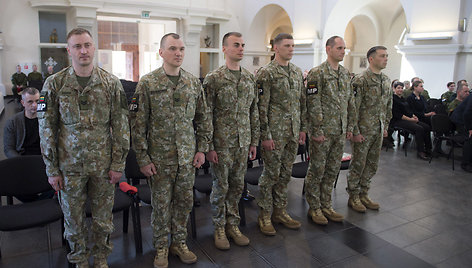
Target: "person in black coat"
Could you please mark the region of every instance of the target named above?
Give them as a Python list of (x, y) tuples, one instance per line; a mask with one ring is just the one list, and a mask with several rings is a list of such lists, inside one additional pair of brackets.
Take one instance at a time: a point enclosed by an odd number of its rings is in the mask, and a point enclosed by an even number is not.
[(472, 173), (472, 95), (467, 96), (461, 103), (453, 112), (450, 117), (451, 121), (456, 125), (456, 129), (459, 134), (465, 136), (465, 141), (463, 147), (463, 156), (461, 166), (463, 170)]
[(412, 85), (413, 90), (411, 95), (407, 97), (407, 101), (413, 113), (417, 117), (419, 121), (428, 124), (431, 128), (431, 116), (435, 115), (435, 112), (427, 112), (427, 102), (424, 96), (420, 95), (424, 91), (423, 84), (421, 81), (414, 81)]
[(414, 114), (411, 108), (409, 103), (402, 97), (404, 85), (402, 82), (396, 82), (394, 85), (394, 90), (392, 112), (393, 116), (392, 121), (393, 126), (402, 128), (411, 131), (415, 134), (416, 143), (417, 147), (417, 155), (419, 159), (425, 160), (429, 160), (428, 156), (431, 152), (432, 145), (430, 131), (431, 133), (431, 127), (427, 124), (419, 120), (418, 116)]

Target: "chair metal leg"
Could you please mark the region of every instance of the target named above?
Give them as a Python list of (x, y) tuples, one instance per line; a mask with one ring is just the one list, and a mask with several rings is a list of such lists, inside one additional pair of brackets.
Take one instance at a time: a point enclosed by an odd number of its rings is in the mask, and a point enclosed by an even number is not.
[(53, 260), (52, 253), (52, 246), (50, 232), (50, 226), (48, 223), (46, 226), (47, 231), (47, 235), (48, 251), (48, 255), (49, 267), (52, 268), (52, 258)]
[(303, 195), (305, 195), (305, 188), (306, 178), (305, 178), (303, 183), (302, 194)]
[(129, 214), (129, 208), (128, 208), (124, 210), (123, 211), (123, 233), (128, 233)]
[(334, 188), (336, 188), (339, 176), (340, 172), (338, 172), (337, 176), (335, 181)]
[(139, 202), (133, 202), (131, 209), (132, 215), (132, 220), (134, 236), (136, 252), (136, 254), (140, 254), (143, 252), (142, 239), (141, 226), (139, 218)]

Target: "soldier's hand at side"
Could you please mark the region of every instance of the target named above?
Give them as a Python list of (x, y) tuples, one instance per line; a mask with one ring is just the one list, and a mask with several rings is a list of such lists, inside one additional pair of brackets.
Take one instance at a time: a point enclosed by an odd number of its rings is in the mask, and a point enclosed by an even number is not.
[(122, 172), (119, 172), (111, 170), (108, 173), (108, 175), (110, 179), (110, 184), (114, 184), (118, 183), (122, 176)]
[(346, 132), (346, 138), (347, 140), (351, 140), (353, 136), (352, 132)]
[(300, 132), (299, 135), (299, 143), (300, 145), (304, 145), (306, 141), (306, 133), (304, 132)]
[(469, 132), (469, 138), (472, 137), (472, 130), (467, 131)]
[(388, 133), (387, 130), (384, 130), (383, 133), (383, 137), (388, 137)]
[(365, 141), (365, 139), (362, 134), (358, 134), (360, 135), (354, 135), (351, 140), (354, 142), (361, 142)]
[(314, 137), (312, 137), (313, 140), (318, 143), (322, 143), (322, 142), (326, 141), (326, 138), (323, 134), (322, 136)]
[(193, 165), (195, 168), (199, 168), (204, 164), (205, 160), (205, 154), (201, 152), (197, 152), (194, 157), (193, 164)]
[(147, 177), (150, 177), (156, 174), (157, 174), (156, 169), (153, 163), (151, 163), (147, 165), (140, 168), (141, 173)]
[(250, 145), (249, 150), (248, 156), (250, 160), (254, 160), (255, 159), (257, 154), (257, 150), (256, 146), (251, 146)]
[(213, 163), (218, 164), (218, 157), (216, 151), (212, 150), (213, 151), (208, 152), (206, 156), (206, 158), (209, 162)]
[(275, 149), (275, 144), (273, 140), (264, 140), (266, 141), (262, 141), (262, 147), (267, 151), (271, 151)]
[(64, 180), (63, 180), (62, 176), (52, 176), (47, 178), (49, 183), (55, 191), (59, 191), (63, 189), (64, 184)]

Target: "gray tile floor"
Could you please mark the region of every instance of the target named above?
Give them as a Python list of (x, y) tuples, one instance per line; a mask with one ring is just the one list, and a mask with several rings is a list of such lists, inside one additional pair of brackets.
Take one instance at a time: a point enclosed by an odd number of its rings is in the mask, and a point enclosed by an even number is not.
[[(196, 198), (201, 201), (201, 206), (196, 208), (197, 228), (197, 239), (188, 239), (189, 248), (197, 254), (199, 261), (190, 267), (389, 267), (472, 267), (472, 216), (471, 212), (472, 174), (463, 172), (457, 164), (455, 172), (451, 168), (451, 161), (444, 158), (436, 158), (429, 164), (416, 158), (414, 150), (410, 148), (407, 158), (401, 149), (382, 151), (378, 173), (373, 180), (370, 196), (381, 204), (381, 209), (363, 214), (356, 213), (347, 207), (346, 171), (341, 171), (338, 184), (333, 194), (333, 202), (335, 209), (347, 217), (344, 223), (330, 223), (325, 227), (314, 225), (306, 215), (308, 207), (302, 194), (303, 180), (294, 178), (289, 185), (289, 212), (303, 224), (299, 231), (288, 230), (277, 224), (277, 236), (267, 237), (259, 232), (256, 221), (258, 211), (255, 202), (245, 202), (246, 207), (247, 225), (240, 229), (252, 240), (248, 247), (241, 247), (231, 244), (231, 250), (222, 252), (213, 246), (213, 230), (208, 196), (198, 193)], [(61, 244), (60, 223), (50, 224), (53, 247), (53, 256), (48, 258), (45, 227), (0, 234), (1, 252), (0, 267), (49, 267), (67, 267), (66, 253)], [(122, 232), (122, 214), (115, 214), (115, 231), (112, 236), (114, 249), (108, 260), (111, 267), (151, 267), (155, 252), (152, 247), (152, 232), (149, 221), (151, 208), (143, 204), (141, 211), (143, 242), (144, 251), (142, 255), (135, 255), (132, 227), (127, 235)], [(10, 102), (0, 117), (0, 125), (2, 129), (6, 119), (15, 112)], [(183, 264), (175, 257), (170, 256), (170, 267), (189, 267)], [(257, 197), (258, 187), (250, 187), (251, 192)]]

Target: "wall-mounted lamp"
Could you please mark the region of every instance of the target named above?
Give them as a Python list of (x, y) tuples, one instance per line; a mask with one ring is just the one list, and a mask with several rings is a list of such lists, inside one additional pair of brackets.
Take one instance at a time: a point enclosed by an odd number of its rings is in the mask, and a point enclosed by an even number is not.
[(311, 45), (313, 43), (313, 39), (295, 39), (294, 42), (295, 45)]
[(467, 18), (462, 18), (464, 19), (460, 19), (459, 22), (459, 31), (464, 32), (468, 31), (467, 30)]
[(407, 35), (407, 39), (410, 40), (417, 41), (436, 40), (450, 40), (453, 38), (454, 34), (453, 32), (430, 32), (428, 33), (411, 33)]

